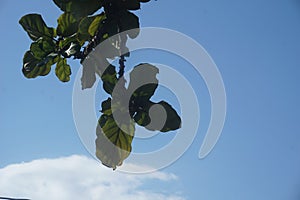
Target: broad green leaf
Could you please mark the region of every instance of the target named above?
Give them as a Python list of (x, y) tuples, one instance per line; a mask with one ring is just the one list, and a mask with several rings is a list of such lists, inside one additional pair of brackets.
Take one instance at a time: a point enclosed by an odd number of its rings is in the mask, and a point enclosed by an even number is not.
[(102, 164), (115, 170), (118, 166), (122, 165), (123, 161), (128, 157), (132, 149), (131, 145), (134, 135), (135, 129), (133, 121), (129, 122), (120, 124), (120, 128), (111, 115), (102, 115), (99, 120), (96, 132), (97, 133), (96, 146), (96, 155), (98, 159), (102, 162)]
[(70, 80), (71, 70), (70, 66), (67, 63), (66, 59), (64, 58), (59, 58), (56, 66), (55, 73), (57, 77), (58, 77), (60, 81), (64, 82), (68, 82)]
[(30, 47), (30, 51), (33, 53), (34, 57), (40, 60), (44, 58), (50, 54), (51, 53), (55, 53), (56, 51), (55, 46), (56, 48), (56, 44), (51, 40), (47, 40), (43, 38), (41, 38), (34, 42), (32, 43)]
[(42, 37), (44, 38), (51, 39), (54, 37), (55, 37), (55, 30), (52, 28), (47, 27), (44, 21), (41, 16), (42, 15), (36, 14), (30, 14), (23, 16), (19, 21), (19, 22), (23, 28), (28, 34), (30, 38), (34, 41), (35, 41)]
[[(138, 110), (134, 116), (134, 118), (135, 122), (141, 126), (153, 131), (156, 130), (163, 132), (167, 132), (172, 130), (176, 130), (180, 128), (181, 126), (181, 119), (175, 110), (171, 105), (164, 101), (161, 101), (158, 103), (149, 102), (146, 104), (142, 106), (145, 106), (139, 109)], [(153, 115), (150, 117), (149, 112), (150, 108), (156, 105), (160, 105), (164, 109), (166, 116), (162, 116), (162, 113), (157, 111), (151, 114)], [(151, 117), (153, 118), (153, 122), (151, 123)]]
[(78, 18), (87, 16), (92, 14), (101, 8), (103, 4), (103, 1), (101, 0), (53, 0), (56, 5), (63, 11), (66, 12), (71, 13)]
[(85, 17), (81, 20), (79, 24), (77, 36), (79, 41), (83, 42), (88, 41), (91, 37), (91, 36), (88, 31), (91, 24), (94, 20), (95, 20), (96, 16), (91, 16), (93, 17)]
[(143, 102), (148, 102), (148, 101), (153, 95), (158, 85), (158, 81), (156, 77), (156, 76), (159, 72), (158, 68), (152, 65), (145, 63), (141, 64), (140, 64), (133, 68), (133, 69), (130, 73), (130, 82), (128, 87), (128, 91), (132, 94), (131, 100), (137, 102), (137, 101), (141, 104), (143, 104)]
[(104, 21), (106, 17), (104, 13), (100, 13), (102, 14), (96, 16), (90, 25), (88, 29), (88, 32), (90, 36), (95, 36), (95, 35), (101, 26), (103, 26), (103, 19)]
[(64, 13), (57, 19), (58, 25), (56, 31), (57, 31), (57, 35), (61, 36), (66, 37), (70, 36), (77, 32), (79, 23), (79, 19), (78, 21), (71, 13)]
[(31, 51), (27, 51), (24, 56), (23, 59), (23, 66), (22, 71), (25, 77), (30, 78), (34, 78), (38, 76), (43, 76), (47, 75), (50, 71), (51, 70), (51, 66), (57, 62), (57, 55), (49, 55), (46, 57), (42, 59), (37, 59), (33, 54)]
[(118, 81), (117, 77), (117, 73), (115, 69), (115, 66), (111, 65), (109, 65), (104, 72), (101, 77), (101, 78), (103, 82), (103, 87), (105, 91), (109, 94), (112, 94), (113, 90), (115, 86)]
[[(139, 18), (134, 14), (128, 11), (124, 12), (123, 12), (120, 18), (120, 23), (121, 31), (125, 31), (130, 30), (132, 31), (127, 32), (129, 33), (128, 36), (133, 39), (137, 37), (139, 33)], [(135, 30), (131, 30), (131, 29), (135, 29)]]

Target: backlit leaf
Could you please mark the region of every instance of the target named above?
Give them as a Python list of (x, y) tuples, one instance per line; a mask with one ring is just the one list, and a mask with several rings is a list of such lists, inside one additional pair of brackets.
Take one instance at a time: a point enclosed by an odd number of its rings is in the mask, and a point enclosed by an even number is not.
[(115, 170), (117, 166), (122, 165), (123, 161), (129, 156), (132, 149), (131, 145), (134, 135), (135, 128), (134, 123), (129, 121), (124, 123), (120, 124), (120, 128), (111, 115), (102, 115), (99, 120), (96, 132), (97, 133), (96, 146), (96, 155), (99, 160), (101, 160), (102, 164)]
[(63, 82), (66, 82), (70, 80), (71, 70), (70, 66), (67, 63), (66, 59), (64, 58), (59, 58), (59, 59), (56, 66), (55, 73), (58, 78)]

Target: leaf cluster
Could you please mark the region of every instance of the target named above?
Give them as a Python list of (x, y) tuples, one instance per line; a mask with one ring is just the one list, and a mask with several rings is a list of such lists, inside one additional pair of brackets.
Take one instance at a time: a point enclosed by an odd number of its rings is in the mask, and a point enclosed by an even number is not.
[[(61, 82), (69, 82), (71, 74), (71, 68), (67, 62), (67, 58), (79, 59), (83, 65), (82, 89), (90, 88), (94, 85), (97, 75), (102, 79), (104, 91), (111, 96), (100, 105), (102, 114), (96, 129), (96, 155), (104, 165), (114, 169), (122, 164), (132, 150), (131, 146), (135, 131), (135, 123), (149, 130), (158, 130), (162, 132), (166, 132), (180, 128), (181, 124), (181, 119), (171, 105), (164, 101), (156, 103), (150, 100), (158, 86), (158, 81), (156, 76), (159, 72), (158, 67), (145, 63), (135, 66), (130, 73), (130, 83), (125, 87), (124, 71), (125, 65), (125, 58), (130, 56), (126, 43), (128, 38), (134, 39), (138, 36), (140, 24), (139, 19), (132, 11), (140, 9), (141, 4), (151, 0), (52, 0), (63, 13), (57, 18), (57, 27), (48, 27), (40, 14), (29, 14), (22, 17), (19, 22), (32, 41), (29, 50), (24, 54), (22, 71), (25, 77), (32, 78), (48, 75), (55, 64), (55, 74)], [(106, 46), (101, 55), (96, 55), (97, 62), (91, 64), (91, 53), (95, 47), (103, 41), (108, 41)], [(116, 67), (108, 62), (108, 59), (114, 59), (120, 57), (118, 73)], [(111, 37), (127, 30), (134, 30), (118, 37)]]

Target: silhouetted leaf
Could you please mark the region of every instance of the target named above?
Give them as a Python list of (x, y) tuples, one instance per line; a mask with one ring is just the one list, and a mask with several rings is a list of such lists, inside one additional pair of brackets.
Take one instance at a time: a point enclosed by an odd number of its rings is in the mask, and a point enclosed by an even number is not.
[(70, 80), (71, 70), (70, 66), (67, 63), (66, 59), (64, 58), (59, 58), (56, 66), (55, 73), (58, 78), (63, 82), (68, 82)]
[(137, 37), (139, 33), (139, 18), (134, 14), (128, 11), (125, 11), (120, 17), (120, 21), (121, 31), (125, 31), (133, 29), (136, 29), (128, 32), (129, 33), (128, 36), (133, 39)]
[(63, 11), (65, 12), (72, 13), (74, 16), (78, 18), (87, 16), (92, 14), (102, 7), (103, 0), (53, 0), (56, 5)]
[(55, 37), (55, 30), (52, 28), (47, 27), (44, 21), (41, 16), (42, 15), (36, 14), (30, 14), (23, 16), (19, 21), (19, 22), (23, 28), (28, 34), (31, 39), (35, 41), (42, 37), (46, 38), (51, 39), (54, 37)]
[[(160, 101), (159, 103), (154, 103), (150, 101), (149, 102), (145, 104), (138, 110), (134, 116), (134, 119), (136, 123), (148, 129), (149, 130), (153, 131), (157, 130), (162, 132), (166, 132), (179, 129), (181, 126), (181, 119), (174, 108), (173, 109), (171, 105), (164, 101)], [(163, 107), (161, 108), (165, 110), (162, 113), (161, 110), (152, 110), (151, 116), (150, 117), (149, 111), (152, 106), (156, 106), (158, 105)]]
[(138, 0), (118, 0), (120, 6), (125, 8), (129, 10), (136, 10), (140, 9), (140, 1)]

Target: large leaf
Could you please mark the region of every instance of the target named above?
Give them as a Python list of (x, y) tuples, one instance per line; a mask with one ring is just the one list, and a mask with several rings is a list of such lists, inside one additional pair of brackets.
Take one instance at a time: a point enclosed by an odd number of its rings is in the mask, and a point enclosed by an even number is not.
[(134, 67), (132, 71), (130, 73), (130, 82), (128, 87), (128, 91), (132, 94), (131, 100), (139, 101), (143, 101), (147, 102), (153, 95), (158, 85), (158, 80), (156, 76), (159, 72), (158, 68), (150, 64), (144, 63), (143, 63)]
[(64, 13), (58, 18), (57, 23), (58, 21), (57, 31), (57, 35), (61, 36), (66, 37), (70, 36), (77, 32), (79, 23), (79, 20), (76, 19), (73, 15), (74, 14), (68, 13)]
[(135, 128), (133, 122), (123, 123), (119, 127), (112, 116), (113, 115), (102, 115), (99, 120), (96, 132), (97, 133), (96, 146), (96, 154), (97, 158), (101, 160), (102, 164), (115, 170), (117, 166), (122, 165), (123, 161), (128, 157), (132, 149), (131, 145), (134, 135)]
[(56, 5), (63, 11), (66, 12), (71, 13), (74, 15), (78, 18), (87, 16), (92, 14), (98, 10), (102, 7), (103, 1), (101, 0), (53, 0)]
[(64, 58), (59, 58), (59, 59), (56, 66), (55, 73), (58, 78), (63, 82), (68, 82), (70, 80), (71, 70), (70, 66), (67, 63), (66, 59)]
[[(143, 126), (149, 130), (157, 130), (162, 132), (166, 132), (179, 129), (181, 126), (181, 119), (174, 108), (171, 105), (164, 101), (160, 101), (159, 103), (154, 103), (150, 101), (137, 111), (134, 117), (135, 122), (141, 126)], [(151, 117), (149, 111), (152, 106), (160, 106), (162, 110), (164, 108), (164, 112), (158, 109), (153, 109), (151, 115)]]
[(43, 76), (47, 75), (50, 71), (51, 70), (51, 66), (57, 62), (57, 56), (55, 55), (49, 55), (46, 57), (42, 59), (37, 59), (33, 54), (31, 51), (27, 51), (24, 56), (23, 59), (23, 66), (22, 71), (25, 77), (30, 78), (34, 78), (38, 76)]
[[(121, 31), (124, 31), (131, 30), (128, 32), (128, 36), (133, 39), (137, 37), (139, 33), (139, 18), (134, 14), (128, 11), (125, 12), (124, 11), (120, 17), (120, 23)], [(132, 30), (130, 29), (134, 29), (136, 30)]]
[(19, 22), (23, 28), (28, 34), (31, 39), (35, 41), (42, 37), (44, 38), (53, 39), (51, 38), (55, 37), (55, 30), (52, 28), (47, 27), (44, 21), (41, 16), (42, 15), (36, 14), (30, 14), (23, 16), (19, 21)]

